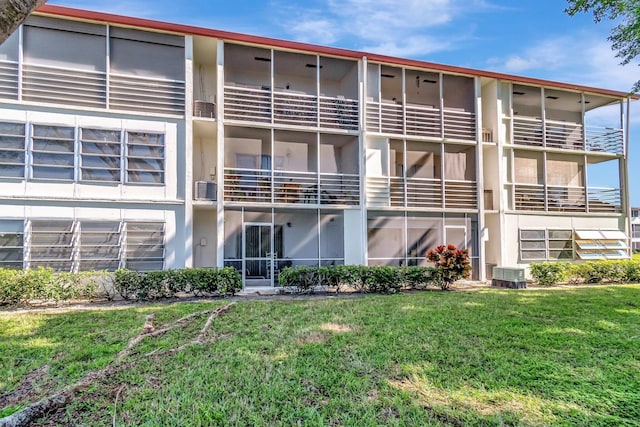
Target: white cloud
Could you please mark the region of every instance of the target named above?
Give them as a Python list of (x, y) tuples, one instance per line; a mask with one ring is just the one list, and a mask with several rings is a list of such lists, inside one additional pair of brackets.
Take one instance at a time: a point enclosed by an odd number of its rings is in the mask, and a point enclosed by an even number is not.
[(457, 30), (448, 34), (442, 34), (441, 29), (454, 21), (459, 16), (470, 11), (477, 12), (491, 7), (482, 0), (405, 0), (401, 2), (394, 0), (320, 0), (317, 9), (301, 9), (291, 5), (279, 4), (274, 8), (281, 10), (281, 25), (295, 40), (324, 44), (334, 44), (343, 40), (348, 40), (348, 44), (358, 49), (390, 55), (407, 56), (420, 56), (434, 52), (450, 49), (454, 43), (465, 37)]

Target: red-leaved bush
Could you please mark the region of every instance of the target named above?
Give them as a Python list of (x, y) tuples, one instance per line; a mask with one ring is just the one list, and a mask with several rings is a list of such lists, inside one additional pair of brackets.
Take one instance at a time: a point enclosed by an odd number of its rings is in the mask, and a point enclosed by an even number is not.
[(427, 251), (426, 256), (427, 260), (433, 262), (436, 269), (436, 273), (440, 281), (440, 286), (442, 290), (448, 290), (454, 282), (460, 279), (470, 277), (471, 268), (469, 253), (468, 249), (457, 249), (455, 245), (450, 244), (446, 246), (442, 245)]

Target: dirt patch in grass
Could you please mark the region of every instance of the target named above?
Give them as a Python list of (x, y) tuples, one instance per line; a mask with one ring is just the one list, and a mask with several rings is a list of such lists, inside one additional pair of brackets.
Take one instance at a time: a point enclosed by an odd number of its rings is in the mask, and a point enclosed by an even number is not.
[(49, 365), (44, 365), (25, 375), (16, 389), (12, 391), (4, 393), (0, 395), (0, 408), (4, 408), (17, 405), (26, 402), (31, 401), (41, 396), (49, 394), (55, 390), (55, 385), (49, 376)]
[(325, 342), (329, 339), (329, 335), (323, 332), (317, 331), (311, 331), (309, 334), (303, 337), (298, 340), (299, 344), (308, 344), (321, 343)]
[(341, 333), (352, 332), (353, 328), (347, 325), (342, 324), (330, 323), (325, 323), (320, 326), (320, 328), (324, 331), (336, 333)]

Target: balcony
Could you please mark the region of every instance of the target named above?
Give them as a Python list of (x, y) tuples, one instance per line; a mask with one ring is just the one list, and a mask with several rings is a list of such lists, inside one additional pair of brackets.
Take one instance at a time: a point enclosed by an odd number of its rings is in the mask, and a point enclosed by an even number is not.
[(541, 184), (514, 184), (514, 209), (520, 211), (563, 212), (613, 213), (621, 213), (620, 189), (602, 188), (588, 188), (585, 193), (584, 187), (562, 186), (545, 186)]
[(593, 126), (583, 126), (582, 124), (559, 121), (547, 120), (544, 126), (541, 119), (530, 117), (513, 117), (513, 144), (520, 145), (560, 149), (609, 153), (614, 154), (622, 154), (624, 148), (623, 133), (622, 129), (608, 128)]
[(474, 210), (478, 209), (477, 200), (477, 185), (475, 181), (455, 180), (444, 180), (444, 192), (443, 188), (443, 181), (439, 179), (421, 178), (379, 177), (367, 177), (367, 195), (369, 207), (400, 207), (430, 209), (463, 209)]
[(359, 178), (358, 174), (350, 174), (280, 171), (234, 168), (224, 168), (224, 198), (225, 202), (281, 204), (341, 205), (352, 206), (358, 205), (360, 197)]
[(372, 132), (401, 135), (426, 137), (428, 138), (476, 141), (476, 118), (474, 113), (445, 108), (442, 115), (441, 110), (434, 107), (412, 104), (403, 105), (395, 103), (368, 101), (366, 112), (367, 130)]
[(300, 92), (283, 90), (277, 91), (272, 91), (267, 87), (257, 87), (234, 85), (227, 85), (224, 89), (225, 100), (224, 119), (245, 122), (255, 122), (270, 123), (282, 125), (312, 127), (326, 129), (358, 130), (359, 126), (358, 113), (358, 100), (341, 97), (316, 96)]

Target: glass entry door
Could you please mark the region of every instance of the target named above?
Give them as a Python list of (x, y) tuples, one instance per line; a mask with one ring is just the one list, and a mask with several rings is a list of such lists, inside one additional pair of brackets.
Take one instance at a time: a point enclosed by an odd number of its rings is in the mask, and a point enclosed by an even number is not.
[(245, 287), (273, 287), (273, 262), (275, 255), (273, 252), (273, 224), (267, 223), (245, 223), (244, 228), (243, 244), (244, 262), (243, 275)]

